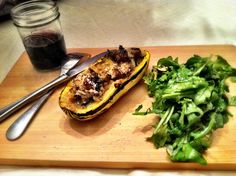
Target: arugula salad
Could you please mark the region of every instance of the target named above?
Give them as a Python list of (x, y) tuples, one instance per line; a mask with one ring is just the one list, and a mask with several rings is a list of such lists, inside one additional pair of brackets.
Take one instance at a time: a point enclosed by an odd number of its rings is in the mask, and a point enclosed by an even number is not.
[(154, 112), (160, 119), (154, 126), (154, 131), (152, 136), (147, 140), (152, 141), (156, 148), (166, 147), (168, 155), (172, 161), (191, 162), (196, 162), (206, 166), (207, 160), (203, 156), (203, 154), (211, 145), (213, 131), (219, 128), (223, 128), (231, 115), (227, 108), (230, 105), (236, 105), (236, 97), (234, 96), (229, 99), (225, 94), (229, 91), (229, 87), (225, 82), (228, 77), (236, 76), (236, 69), (232, 68), (224, 58), (220, 56), (202, 57), (194, 55), (184, 64), (178, 64), (178, 58), (169, 57), (160, 59), (148, 75), (144, 77), (144, 80), (148, 90), (149, 96), (153, 97), (152, 107), (142, 111), (143, 106), (140, 104), (133, 114), (136, 115), (146, 115)]

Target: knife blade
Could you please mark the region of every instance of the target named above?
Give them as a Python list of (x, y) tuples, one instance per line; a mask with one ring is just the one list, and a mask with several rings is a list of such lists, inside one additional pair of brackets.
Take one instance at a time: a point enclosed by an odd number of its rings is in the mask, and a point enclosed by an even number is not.
[(84, 70), (85, 69), (90, 65), (94, 63), (99, 59), (105, 56), (108, 52), (107, 51), (102, 53), (101, 53), (93, 57), (86, 61), (81, 63), (68, 71), (66, 74), (67, 76), (71, 78), (72, 77), (73, 77)]
[(59, 85), (69, 80), (81, 72), (90, 65), (95, 62), (99, 59), (103, 57), (107, 54), (107, 50), (106, 52), (101, 53), (91, 58), (86, 61), (81, 63), (79, 62), (78, 66), (76, 66), (68, 71), (68, 72), (62, 75), (50, 82), (49, 83), (33, 92), (17, 101), (1, 109), (0, 110), (0, 123), (9, 117), (15, 112), (27, 104), (31, 102), (35, 99), (46, 94), (49, 91)]

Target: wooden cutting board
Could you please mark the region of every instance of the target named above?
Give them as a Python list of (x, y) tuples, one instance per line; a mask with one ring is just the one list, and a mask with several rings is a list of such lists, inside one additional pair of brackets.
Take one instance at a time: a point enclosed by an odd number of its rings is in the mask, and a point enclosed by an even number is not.
[[(0, 124), (0, 164), (15, 165), (59, 166), (93, 167), (106, 168), (147, 168), (170, 169), (192, 169), (215, 170), (231, 170), (236, 169), (236, 117), (230, 118), (229, 123), (222, 129), (217, 130), (214, 134), (214, 139), (212, 145), (205, 155), (208, 162), (208, 166), (203, 166), (193, 163), (174, 163), (169, 160), (165, 149), (155, 149), (152, 143), (147, 142), (144, 140), (152, 134), (152, 129), (151, 125), (157, 120), (153, 115), (144, 117), (140, 116), (133, 116), (132, 113), (138, 104), (151, 105), (151, 100), (147, 94), (143, 81), (133, 88), (105, 113), (90, 121), (85, 122), (81, 122), (67, 118), (58, 105), (58, 98), (63, 85), (57, 89), (39, 112), (27, 131), (19, 140), (13, 141), (8, 141), (5, 137), (5, 132), (12, 122), (21, 114), (25, 111), (27, 107), (21, 110), (12, 116), (7, 120)], [(24, 96), (40, 87), (56, 77), (60, 71), (46, 72), (38, 72), (34, 70), (28, 59), (27, 55), (23, 53), (4, 81), (0, 85), (0, 108)], [(208, 56), (211, 54), (217, 54), (221, 55), (227, 59), (229, 63), (236, 67), (236, 47), (222, 45), (220, 46), (181, 46), (145, 47), (151, 54), (151, 58), (150, 67), (157, 62), (158, 58), (169, 56), (179, 57), (180, 62), (184, 62), (188, 58), (194, 54), (198, 54), (202, 56)], [(94, 55), (107, 49), (108, 48), (89, 48), (85, 49), (70, 49), (70, 51), (76, 51), (89, 53)], [(231, 94), (236, 94), (236, 85), (231, 83), (230, 86)], [(231, 113), (235, 114), (236, 108), (230, 108)]]

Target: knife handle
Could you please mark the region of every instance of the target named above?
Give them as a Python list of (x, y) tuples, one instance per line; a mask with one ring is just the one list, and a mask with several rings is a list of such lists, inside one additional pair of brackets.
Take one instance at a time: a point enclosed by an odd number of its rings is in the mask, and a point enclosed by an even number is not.
[(69, 79), (70, 78), (68, 75), (64, 74), (54, 80), (50, 82), (44, 86), (40, 88), (19, 100), (1, 109), (0, 110), (0, 123), (6, 119), (13, 113), (21, 108), (27, 104), (40, 96), (44, 95), (45, 94), (53, 88)]

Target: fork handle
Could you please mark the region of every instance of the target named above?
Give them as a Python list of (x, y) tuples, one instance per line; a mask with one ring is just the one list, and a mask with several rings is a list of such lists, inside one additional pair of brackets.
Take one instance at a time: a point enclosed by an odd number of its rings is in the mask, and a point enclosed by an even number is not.
[(54, 91), (50, 91), (39, 99), (24, 113), (9, 127), (6, 133), (6, 135), (7, 139), (11, 140), (15, 140), (19, 138), (25, 131), (35, 115), (43, 104), (45, 103), (48, 98), (53, 92)]

